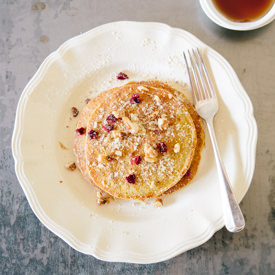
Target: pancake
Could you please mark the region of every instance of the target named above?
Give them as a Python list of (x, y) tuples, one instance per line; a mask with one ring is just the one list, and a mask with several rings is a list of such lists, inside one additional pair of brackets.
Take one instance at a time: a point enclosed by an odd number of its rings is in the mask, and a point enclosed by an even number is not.
[(166, 90), (145, 85), (135, 84), (128, 84), (111, 93), (114, 100), (103, 101), (90, 116), (86, 132), (86, 166), (88, 174), (96, 186), (115, 197), (126, 199), (144, 199), (156, 197), (176, 185), (189, 168), (194, 155), (197, 141), (197, 135), (195, 126), (191, 117), (183, 102), (179, 100)]
[(177, 184), (168, 190), (163, 193), (165, 194), (169, 194), (174, 192), (178, 190), (188, 184), (195, 176), (197, 172), (199, 165), (201, 157), (201, 151), (203, 147), (204, 143), (204, 132), (202, 126), (200, 117), (195, 110), (192, 104), (185, 96), (182, 92), (178, 91), (167, 84), (156, 80), (148, 80), (150, 81), (131, 82), (127, 83), (129, 84), (133, 83), (143, 85), (148, 85), (154, 87), (163, 89), (168, 91), (174, 96), (178, 99), (183, 102), (188, 111), (192, 118), (195, 125), (197, 136), (197, 143), (194, 155), (192, 162), (188, 171)]

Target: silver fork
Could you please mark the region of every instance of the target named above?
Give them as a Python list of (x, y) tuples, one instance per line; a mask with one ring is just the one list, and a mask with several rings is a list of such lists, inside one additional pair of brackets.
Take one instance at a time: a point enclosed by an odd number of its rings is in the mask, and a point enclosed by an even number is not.
[(214, 130), (213, 119), (218, 110), (218, 102), (217, 97), (209, 76), (206, 66), (198, 49), (192, 49), (192, 53), (188, 49), (189, 63), (184, 52), (183, 53), (192, 90), (194, 104), (198, 114), (206, 121), (212, 144), (215, 157), (221, 190), (223, 206), (225, 227), (231, 232), (240, 232), (245, 226), (245, 221), (243, 215), (231, 189), (230, 183), (221, 158)]

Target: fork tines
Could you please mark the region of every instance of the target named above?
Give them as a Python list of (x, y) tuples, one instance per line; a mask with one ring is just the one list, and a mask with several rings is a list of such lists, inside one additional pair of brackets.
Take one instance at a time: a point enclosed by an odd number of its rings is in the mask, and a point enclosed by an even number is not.
[(198, 48), (190, 50), (187, 50), (187, 53), (183, 52), (184, 59), (185, 61), (188, 74), (192, 90), (193, 90), (193, 97), (194, 103), (195, 105), (198, 101), (216, 97), (208, 72), (202, 57)]

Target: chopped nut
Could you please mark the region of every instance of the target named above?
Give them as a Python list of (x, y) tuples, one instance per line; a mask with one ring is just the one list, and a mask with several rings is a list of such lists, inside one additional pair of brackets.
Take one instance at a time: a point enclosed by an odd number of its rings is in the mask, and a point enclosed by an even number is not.
[(112, 114), (117, 118), (119, 118), (120, 117), (118, 112), (116, 111), (112, 111)]
[(118, 119), (123, 118), (121, 117), (125, 116), (125, 111), (123, 110), (118, 110), (120, 111), (115, 110), (111, 112), (113, 113), (112, 114)]
[(176, 153), (180, 152), (180, 144), (178, 143), (176, 143), (174, 147), (174, 152)]
[(172, 99), (173, 97), (171, 93), (169, 93), (168, 96), (169, 99)]
[(108, 160), (107, 159), (104, 155), (100, 154), (99, 153), (97, 160), (101, 163), (104, 163)]
[(156, 100), (157, 104), (160, 104), (161, 102), (160, 98), (156, 95), (154, 95), (154, 99)]
[(109, 134), (104, 140), (105, 143), (109, 143), (111, 140), (111, 136)]
[(96, 129), (98, 125), (97, 122), (94, 122), (94, 129)]
[(144, 127), (139, 123), (131, 121), (128, 117), (123, 117), (122, 119), (128, 129), (132, 131), (131, 132), (135, 134), (138, 133), (145, 133), (146, 131)]
[(157, 158), (151, 158), (147, 156), (146, 155), (144, 159), (146, 160), (144, 161), (151, 162), (156, 162), (157, 160)]
[(122, 120), (128, 129), (131, 129), (132, 127), (132, 123), (128, 117), (122, 117)]
[(149, 91), (149, 89), (143, 86), (139, 86), (137, 89), (140, 91)]
[(158, 116), (159, 112), (157, 111), (154, 112), (149, 115), (149, 117), (152, 121), (153, 120)]
[(113, 130), (112, 133), (112, 137), (116, 138), (120, 138), (124, 137), (125, 133), (119, 130)]
[(146, 133), (146, 130), (142, 124), (140, 124), (142, 123), (138, 124), (139, 129), (139, 133), (144, 133), (142, 134)]
[(154, 203), (154, 207), (157, 208), (164, 206), (163, 205), (163, 200), (161, 198), (157, 198)]
[(100, 198), (97, 199), (97, 204), (99, 205), (103, 205), (107, 203), (108, 203), (108, 201), (104, 199)]
[(120, 156), (122, 156), (122, 152), (121, 151), (117, 151), (116, 150), (115, 155)]
[(75, 162), (70, 162), (66, 164), (65, 167), (69, 170), (74, 171), (76, 169), (76, 165)]
[(97, 204), (99, 205), (103, 205), (107, 203), (109, 203), (109, 199), (111, 198), (110, 196), (104, 193), (105, 194), (101, 193), (103, 192), (97, 191)]
[(131, 120), (134, 121), (139, 121), (139, 119), (137, 115), (132, 113), (130, 115)]
[(144, 147), (145, 157), (145, 161), (150, 162), (156, 162), (157, 160), (158, 155), (158, 151), (153, 148), (150, 144), (146, 143)]
[(158, 127), (162, 130), (166, 130), (168, 127), (169, 126), (168, 121), (166, 118), (159, 118), (158, 121)]
[(71, 110), (72, 111), (73, 117), (77, 117), (79, 113), (78, 109), (76, 107), (72, 107)]
[(151, 190), (152, 189), (156, 188), (156, 185), (154, 181), (152, 181), (150, 185)]
[(108, 177), (109, 181), (112, 181), (114, 178), (114, 174), (115, 173), (111, 172)]

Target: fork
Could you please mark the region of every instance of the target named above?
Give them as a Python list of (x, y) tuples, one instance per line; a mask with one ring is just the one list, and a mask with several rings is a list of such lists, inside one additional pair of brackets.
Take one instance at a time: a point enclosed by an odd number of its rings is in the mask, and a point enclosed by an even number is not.
[[(192, 90), (193, 100), (197, 112), (206, 122), (212, 144), (218, 173), (223, 205), (225, 227), (231, 232), (240, 232), (245, 226), (245, 221), (240, 208), (233, 194), (229, 180), (220, 155), (214, 129), (213, 120), (218, 110), (218, 100), (206, 67), (202, 57), (198, 49), (192, 49), (191, 54), (188, 49), (188, 54), (183, 53)], [(186, 57), (186, 56), (189, 56), (189, 65)]]

